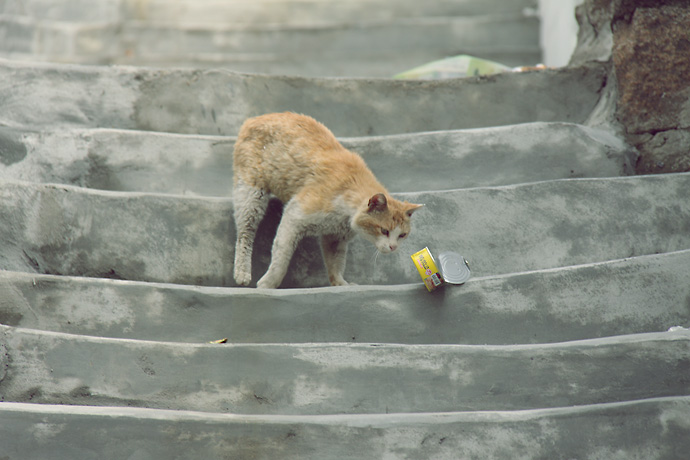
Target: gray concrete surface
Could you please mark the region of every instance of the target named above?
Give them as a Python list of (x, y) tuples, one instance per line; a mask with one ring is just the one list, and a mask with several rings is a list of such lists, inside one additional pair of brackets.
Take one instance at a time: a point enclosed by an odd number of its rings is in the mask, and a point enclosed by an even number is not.
[(690, 250), (548, 270), (471, 279), (464, 286), (449, 286), (430, 295), (420, 283), (395, 286), (360, 286), (355, 295), (350, 287), (280, 290), (269, 295), (253, 289), (233, 288), (211, 288), (0, 271), (0, 323), (10, 326), (74, 334), (116, 338), (201, 343), (226, 338), (232, 343), (325, 343), (329, 342), (435, 344), (512, 344), (545, 343), (660, 331), (681, 325), (689, 326), (690, 292)]
[(519, 15), (495, 15), (476, 17), (438, 17), (376, 21), (366, 18), (350, 23), (322, 24), (241, 26), (221, 24), (213, 26), (183, 25), (178, 22), (163, 25), (146, 22), (105, 23), (97, 24), (54, 23), (24, 18), (0, 17), (0, 27), (8, 31), (0, 51), (0, 56), (6, 57), (85, 64), (151, 65), (181, 67), (221, 67), (243, 72), (321, 77), (389, 77), (428, 62), (459, 54), (475, 55), (510, 66), (535, 65), (540, 59), (537, 18)]
[(236, 135), (242, 122), (248, 117), (264, 113), (287, 110), (311, 115), (328, 126), (337, 136), (352, 137), (499, 126), (539, 121), (583, 123), (599, 100), (599, 93), (606, 83), (605, 66), (597, 65), (535, 72), (501, 74), (489, 77), (440, 81), (401, 81), (361, 79), (318, 79), (238, 74), (222, 70), (159, 70), (151, 68), (73, 66), (49, 64), (29, 64), (0, 60), (0, 103), (5, 109), (0, 115), (0, 124), (12, 127), (30, 127), (37, 130), (64, 128), (109, 128), (147, 130), (187, 134)]
[[(690, 201), (681, 198), (690, 194), (690, 173), (673, 175), (599, 179), (574, 179), (498, 187), (398, 194), (402, 198), (427, 205), (424, 210), (417, 213), (413, 230), (399, 251), (378, 257), (369, 243), (357, 238), (350, 245), (345, 278), (359, 284), (402, 284), (420, 281), (409, 255), (426, 246), (434, 253), (452, 249), (463, 254), (471, 263), (474, 276), (486, 276), (575, 265), (690, 248)], [(52, 274), (118, 278), (134, 280), (217, 286), (233, 286), (234, 228), (230, 200), (97, 191), (65, 186), (5, 182), (0, 185), (0, 259), (5, 269)], [(282, 287), (312, 287), (328, 284), (318, 244), (310, 237), (300, 243)], [(258, 232), (254, 255), (253, 280), (257, 280), (268, 266), (271, 244), (280, 216), (280, 203), (273, 202)]]
[[(530, 123), (501, 127), (341, 139), (344, 145), (362, 155), (376, 175), (393, 192), (409, 192), (500, 185), (575, 177), (606, 177), (630, 174), (637, 157), (628, 146), (606, 131), (568, 123)], [(105, 190), (147, 192), (226, 197), (231, 195), (233, 137), (188, 135), (109, 129), (42, 131), (0, 127), (0, 179), (66, 184)], [(412, 172), (408, 175), (400, 175), (400, 169)]]
[(0, 362), (6, 370), (0, 386), (4, 401), (49, 404), (124, 406), (246, 414), (317, 415), (347, 413), (356, 414), (528, 409), (575, 406), (644, 399), (649, 396), (690, 396), (690, 388), (687, 384), (687, 352), (690, 347), (690, 330), (635, 335), (552, 344), (491, 346), (368, 344), (337, 343), (321, 344), (186, 344), (86, 337), (0, 326), (4, 356)]
[[(177, 458), (343, 459), (348, 458), (617, 459), (678, 460), (688, 453), (690, 303), (688, 259), (690, 248), (690, 174), (620, 178), (637, 157), (620, 139), (614, 113), (617, 96), (609, 66), (600, 63), (555, 70), (431, 82), (248, 75), (228, 71), (42, 64), (3, 60), (0, 64), (0, 407), (0, 459)], [(227, 154), (241, 122), (249, 116), (281, 109), (307, 113), (326, 123), (349, 147), (361, 151), (393, 192), (427, 205), (402, 253), (376, 258), (366, 242), (352, 244), (347, 276), (361, 286), (312, 288), (327, 284), (318, 249), (311, 239), (299, 247), (284, 289), (264, 292), (230, 285), (233, 238)], [(211, 37), (264, 36), (266, 28), (250, 25), (267, 6), (280, 29), (306, 37), (326, 15), (343, 15), (318, 30), (347, 37), (346, 29), (367, 30), (366, 23), (344, 24), (364, 7), (377, 9), (369, 21), (423, 30), (429, 16), (448, 17), (433, 24), (465, 24), (464, 14), (485, 22), (496, 1), (273, 1), (107, 0), (96, 2), (45, 0), (0, 0), (0, 52), (34, 34), (39, 20), (63, 42), (43, 36), (35, 43), (54, 46), (91, 44), (89, 63), (107, 62), (127, 29), (171, 56), (171, 65), (188, 65), (188, 55), (173, 56), (171, 48), (196, 50)], [(408, 255), (422, 247), (460, 250), (471, 262), (474, 276), (467, 284), (426, 293)], [(280, 208), (273, 205), (256, 247), (255, 278), (265, 269)], [(505, 16), (532, 14), (524, 0), (499, 3)], [(335, 63), (303, 59), (300, 64), (309, 72)], [(233, 11), (242, 17), (243, 27), (219, 26)], [(27, 48), (26, 58), (41, 59), (67, 52), (56, 48), (42, 56)], [(166, 44), (165, 38), (189, 40), (198, 31), (199, 41)], [(228, 344), (207, 343), (227, 336)], [(312, 21), (300, 31), (297, 20)]]
[(457, 459), (459, 455), (490, 460), (513, 458), (560, 458), (565, 451), (573, 458), (635, 458), (673, 460), (681, 459), (690, 448), (690, 439), (686, 435), (690, 400), (685, 396), (589, 406), (525, 411), (371, 415), (334, 415), (315, 417), (248, 416), (123, 408), (103, 408), (2, 404), (0, 410), (6, 423), (0, 424), (0, 434), (8, 440), (5, 449), (9, 456), (29, 460), (51, 458), (56, 460), (99, 459), (104, 457), (197, 459), (228, 456), (235, 458), (340, 460), (370, 458), (432, 458), (442, 460)]
[(350, 0), (346, 2), (335, 0), (302, 0), (295, 2), (268, 0), (254, 0), (250, 2), (239, 0), (74, 0), (67, 2), (60, 0), (1, 0), (0, 13), (8, 16), (33, 18), (47, 21), (86, 22), (108, 22), (145, 21), (154, 24), (168, 24), (172, 23), (201, 25), (234, 23), (251, 25), (259, 23), (296, 25), (311, 23), (356, 22), (364, 15), (370, 20), (386, 20), (400, 18), (451, 16), (471, 16), (501, 13), (520, 14), (537, 6), (536, 0), (485, 0), (478, 2), (474, 0), (437, 0), (423, 4), (415, 0)]
[(388, 77), (427, 62), (458, 54), (476, 55), (512, 66), (537, 64), (541, 56), (538, 37), (539, 25), (534, 0), (520, 0), (503, 3), (500, 9), (492, 9), (498, 2), (431, 2), (422, 7), (409, 1), (383, 2), (378, 0), (361, 2), (213, 2), (99, 2), (100, 11), (89, 4), (90, 13), (76, 13), (77, 4), (59, 6), (58, 2), (28, 2), (25, 6), (6, 1), (0, 8), (0, 29), (0, 56), (12, 58), (90, 64), (111, 64), (208, 67), (223, 67), (238, 71), (279, 75)]

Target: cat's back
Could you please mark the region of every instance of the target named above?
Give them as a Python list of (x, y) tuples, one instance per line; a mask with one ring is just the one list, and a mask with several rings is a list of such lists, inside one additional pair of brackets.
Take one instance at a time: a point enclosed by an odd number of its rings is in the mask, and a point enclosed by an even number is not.
[(339, 150), (343, 148), (332, 133), (326, 126), (309, 116), (290, 112), (273, 113), (250, 118), (244, 122), (240, 129), (237, 141), (238, 145), (246, 144), (253, 149), (256, 154), (262, 156), (279, 153), (281, 151), (292, 151), (293, 155), (301, 153), (308, 154), (316, 154), (327, 151)]
[(236, 181), (239, 177), (246, 183), (270, 191), (285, 200), (295, 193), (309, 181), (316, 182), (337, 182), (340, 176), (350, 176), (367, 169), (362, 159), (357, 155), (345, 149), (326, 126), (308, 116), (289, 112), (268, 114), (248, 119), (242, 125), (235, 145), (233, 167)]

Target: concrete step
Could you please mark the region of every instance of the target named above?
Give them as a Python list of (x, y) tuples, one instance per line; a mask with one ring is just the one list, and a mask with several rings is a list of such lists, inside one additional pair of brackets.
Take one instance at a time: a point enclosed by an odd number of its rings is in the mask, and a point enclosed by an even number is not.
[(472, 16), (490, 14), (499, 11), (505, 14), (534, 14), (537, 4), (536, 0), (435, 0), (422, 3), (415, 0), (350, 0), (346, 2), (334, 0), (304, 0), (294, 1), (254, 0), (250, 2), (242, 0), (94, 0), (35, 0), (9, 1), (0, 2), (0, 14), (29, 17), (37, 20), (83, 22), (122, 22), (136, 20), (159, 24), (173, 23), (182, 24), (263, 24), (267, 23), (296, 24), (332, 22), (360, 22), (365, 15), (367, 20), (386, 20), (424, 16)]
[(28, 460), (50, 459), (61, 460), (113, 458), (167, 458), (188, 459), (228, 457), (232, 458), (340, 460), (370, 458), (458, 459), (459, 452), (469, 458), (496, 460), (511, 458), (641, 458), (657, 460), (678, 460), (690, 449), (690, 438), (686, 434), (690, 397), (671, 397), (620, 403), (524, 411), (451, 412), (445, 413), (308, 416), (254, 416), (127, 408), (106, 408), (24, 404), (0, 404), (0, 414), (7, 423), (0, 424), (4, 452)]
[(253, 289), (193, 287), (77, 277), (54, 276), (0, 271), (0, 324), (72, 334), (130, 339), (202, 343), (224, 338), (233, 343), (273, 343), (334, 342), (422, 344), (506, 344), (549, 343), (666, 330), (675, 326), (689, 326), (690, 290), (690, 250), (564, 268), (492, 277), (470, 279), (464, 286), (452, 286), (430, 295), (420, 283), (397, 286), (360, 286), (355, 293), (351, 287), (281, 290), (268, 294)]
[(0, 30), (4, 30), (5, 38), (0, 46), (0, 56), (14, 58), (86, 64), (111, 64), (201, 67), (222, 67), (237, 71), (279, 75), (373, 77), (387, 77), (431, 61), (458, 54), (469, 54), (500, 62), (510, 66), (533, 65), (541, 61), (538, 18), (519, 15), (492, 14), (483, 16), (461, 17), (423, 17), (383, 20), (361, 19), (355, 22), (250, 25), (222, 24), (183, 25), (178, 23), (161, 24), (139, 21), (96, 23), (52, 22), (24, 17), (0, 16)]
[[(576, 124), (538, 122), (502, 127), (340, 139), (346, 147), (361, 154), (379, 179), (393, 192), (410, 192), (500, 185), (575, 177), (604, 177), (630, 174), (637, 159), (631, 148), (608, 132)], [(168, 193), (184, 195), (230, 196), (232, 191), (232, 153), (235, 137), (187, 135), (108, 129), (33, 131), (0, 127), (0, 179), (65, 184), (105, 190)]]
[(537, 18), (518, 15), (495, 15), (463, 17), (425, 17), (380, 21), (360, 20), (354, 23), (284, 26), (252, 26), (248, 28), (208, 27), (152, 26), (146, 23), (134, 23), (122, 31), (123, 52), (113, 57), (112, 63), (126, 64), (207, 67), (224, 67), (237, 71), (278, 75), (372, 77), (389, 78), (398, 73), (428, 62), (459, 54), (468, 54), (500, 62), (510, 66), (533, 65), (541, 61), (538, 32), (539, 27)]
[[(232, 63), (234, 70), (299, 73), (302, 77), (246, 75), (223, 70), (183, 70), (0, 62), (0, 362), (0, 458), (191, 458), (339, 459), (353, 458), (609, 458), (682, 459), (689, 449), (690, 403), (688, 376), (690, 278), (690, 174), (619, 178), (636, 159), (614, 134), (586, 127), (594, 110), (607, 108), (607, 67), (601, 65), (435, 82), (303, 78), (307, 75), (387, 75), (446, 53), (466, 52), (522, 65), (535, 57), (533, 0), (499, 1), (326, 0), (272, 1), (172, 0), (0, 1), (0, 51), (13, 58), (74, 60), (78, 62), (210, 66)], [(231, 287), (234, 234), (230, 196), (230, 150), (240, 124), (249, 116), (284, 110), (308, 113), (328, 125), (347, 146), (362, 153), (383, 182), (401, 197), (427, 204), (402, 252), (376, 259), (368, 243), (352, 243), (346, 277), (365, 286), (303, 288), (327, 284), (318, 248), (311, 238), (300, 245), (284, 287), (299, 287), (268, 292)], [(430, 295), (423, 287), (408, 255), (422, 247), (458, 250), (470, 260), (474, 277), (463, 286), (448, 286)], [(281, 207), (274, 203), (257, 241), (254, 280), (265, 270)], [(207, 343), (227, 336), (229, 344)]]
[(126, 406), (250, 414), (301, 415), (354, 414), (533, 409), (629, 401), (651, 397), (690, 396), (687, 380), (690, 333), (689, 329), (551, 344), (523, 345), (419, 345), (335, 343), (323, 344), (196, 344), (96, 338), (0, 326), (3, 376), (0, 386), (3, 401), (77, 405)]
[(602, 64), (591, 64), (583, 67), (522, 73), (508, 73), (489, 77), (435, 81), (401, 81), (358, 79), (318, 79), (238, 74), (223, 70), (169, 70), (123, 67), (100, 67), (19, 63), (0, 59), (0, 102), (4, 109), (0, 116), (0, 124), (19, 128), (29, 126), (36, 130), (50, 130), (71, 128), (110, 128), (211, 135), (235, 135), (247, 117), (264, 113), (290, 110), (314, 116), (340, 137), (370, 136), (500, 126), (541, 121), (552, 122), (583, 123), (592, 112), (606, 83), (606, 70)]
[[(684, 198), (690, 193), (690, 173), (620, 178), (558, 180), (510, 186), (398, 194), (401, 199), (427, 204), (415, 217), (416, 225), (400, 251), (377, 258), (371, 244), (356, 238), (350, 245), (345, 279), (360, 284), (400, 284), (420, 282), (418, 273), (408, 256), (427, 245), (436, 254), (445, 249), (461, 252), (471, 263), (474, 276), (486, 276), (552, 268), (690, 249), (690, 202)], [(34, 273), (116, 278), (133, 280), (230, 287), (235, 236), (230, 199), (97, 191), (74, 187), (12, 182), (0, 183), (0, 232), (3, 236), (0, 258), (4, 269)], [(282, 287), (314, 287), (328, 284), (316, 240), (307, 237), (298, 247)], [(280, 217), (280, 203), (273, 201), (259, 230), (255, 247), (253, 280), (257, 279), (267, 268), (273, 236)]]

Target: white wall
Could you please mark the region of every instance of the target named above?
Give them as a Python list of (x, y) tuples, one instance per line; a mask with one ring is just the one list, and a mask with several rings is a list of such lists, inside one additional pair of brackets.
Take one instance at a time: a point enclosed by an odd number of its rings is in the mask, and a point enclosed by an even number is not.
[(576, 45), (578, 29), (578, 25), (575, 16), (575, 8), (585, 0), (539, 0), (539, 12), (541, 20), (540, 40), (543, 54), (543, 63), (548, 66), (560, 67), (567, 64)]

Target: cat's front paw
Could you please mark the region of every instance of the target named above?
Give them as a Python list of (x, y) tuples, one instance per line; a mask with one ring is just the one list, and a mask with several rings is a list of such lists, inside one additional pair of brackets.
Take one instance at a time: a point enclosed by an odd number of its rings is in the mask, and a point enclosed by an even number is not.
[(235, 282), (240, 286), (249, 286), (249, 285), (251, 281), (251, 273), (246, 271), (240, 270), (235, 270), (234, 275)]
[(257, 283), (257, 288), (262, 289), (274, 289), (278, 288), (279, 283), (277, 283), (269, 278), (265, 277), (264, 275)]
[(330, 284), (333, 286), (345, 286), (356, 285), (356, 283), (350, 283), (345, 280), (341, 277), (340, 277), (333, 276), (329, 277)]

